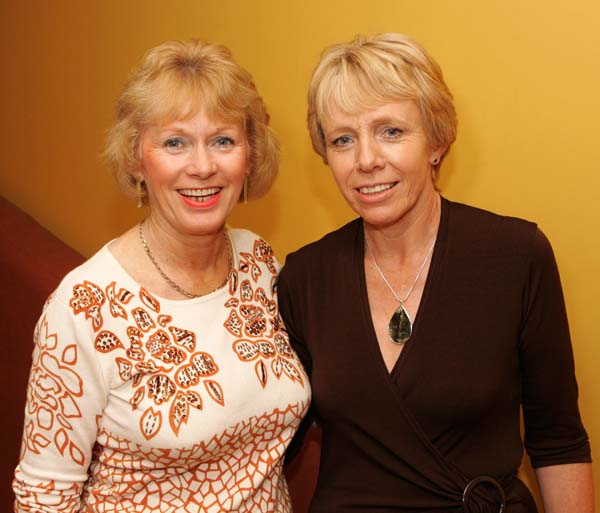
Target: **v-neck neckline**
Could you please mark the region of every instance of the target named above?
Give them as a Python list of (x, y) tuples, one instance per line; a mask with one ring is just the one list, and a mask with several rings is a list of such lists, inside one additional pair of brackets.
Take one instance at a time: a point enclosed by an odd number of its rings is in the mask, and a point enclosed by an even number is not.
[(363, 314), (363, 319), (367, 335), (367, 350), (374, 358), (376, 364), (394, 383), (412, 348), (415, 344), (422, 345), (426, 337), (421, 334), (427, 329), (422, 318), (427, 317), (428, 307), (432, 299), (434, 289), (440, 273), (440, 265), (445, 252), (449, 207), (448, 202), (445, 198), (441, 197), (440, 221), (429, 268), (427, 274), (419, 307), (412, 326), (412, 333), (410, 338), (405, 344), (390, 371), (388, 371), (377, 337), (371, 314), (366, 281), (366, 276), (364, 260), (365, 256), (364, 227), (361, 219), (355, 254), (355, 265), (358, 275), (360, 298)]

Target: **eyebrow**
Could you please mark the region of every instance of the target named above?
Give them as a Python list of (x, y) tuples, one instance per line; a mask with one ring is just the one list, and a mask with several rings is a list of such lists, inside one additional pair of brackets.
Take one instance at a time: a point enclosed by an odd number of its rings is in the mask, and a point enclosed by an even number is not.
[[(403, 118), (394, 117), (390, 116), (384, 116), (376, 118), (369, 121), (368, 126), (374, 126), (386, 124), (390, 124), (411, 125), (409, 121)], [(349, 130), (353, 132), (356, 128), (350, 125), (344, 124), (345, 125), (336, 126), (328, 130), (323, 129), (326, 136), (329, 133), (334, 133), (341, 132)]]
[[(186, 134), (193, 131), (182, 125), (179, 121), (177, 121), (164, 125), (155, 125), (156, 130), (159, 134), (166, 131), (173, 132), (179, 134)], [(236, 130), (244, 128), (235, 123), (225, 123), (216, 125), (209, 130), (215, 133), (224, 132), (230, 130)]]
[(388, 123), (393, 124), (397, 123), (404, 124), (408, 123), (407, 119), (395, 117), (386, 116), (381, 118), (376, 118), (374, 121), (378, 124), (383, 124)]

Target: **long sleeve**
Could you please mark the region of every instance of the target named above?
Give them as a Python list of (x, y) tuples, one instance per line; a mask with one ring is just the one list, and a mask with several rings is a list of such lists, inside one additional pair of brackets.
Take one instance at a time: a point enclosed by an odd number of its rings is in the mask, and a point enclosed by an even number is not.
[(88, 324), (75, 316), (70, 307), (55, 297), (48, 302), (36, 327), (34, 335), (34, 350), (28, 388), (21, 456), (13, 484), (15, 495), (15, 512), (67, 513), (79, 511), (83, 484), (88, 478), (88, 470), (97, 433), (97, 420), (101, 414), (106, 401), (107, 390)]
[(578, 389), (575, 377), (573, 355), (566, 312), (558, 270), (550, 244), (542, 232), (538, 230), (533, 239), (532, 246), (529, 279), (525, 293), (523, 319), (521, 330), (520, 353), (522, 384), (522, 397), (525, 425), (525, 445), (535, 467), (569, 463), (591, 461), (588, 438), (580, 418), (577, 405)]
[[(301, 324), (295, 316), (298, 314), (294, 310), (294, 306), (299, 307), (299, 302), (294, 300), (292, 292), (293, 280), (290, 275), (291, 271), (289, 267), (284, 267), (280, 272), (277, 283), (277, 289), (279, 310), (283, 320), (292, 346), (303, 366), (305, 371), (310, 378), (312, 370), (312, 362), (310, 353), (305, 343), (299, 327)], [(286, 452), (285, 463), (288, 464), (293, 460), (300, 451), (309, 428), (315, 422), (314, 413), (314, 408), (311, 406), (299, 427)]]
[[(312, 361), (301, 331), (301, 321), (299, 318), (300, 301), (294, 299), (294, 288), (295, 278), (292, 274), (293, 272), (290, 266), (284, 266), (280, 273), (278, 278), (277, 287), (279, 310), (282, 317), (293, 348), (301, 361), (308, 376), (311, 377), (312, 365)], [(293, 255), (289, 255), (288, 260), (293, 258)]]
[(105, 246), (92, 258), (66, 276), (45, 309), (36, 329), (33, 362), (28, 391), (22, 455), (13, 483), (16, 513), (67, 513), (99, 511), (222, 511), (288, 513), (292, 505), (282, 474), (282, 457), (308, 406), (311, 388), (281, 326), (275, 295), (277, 263), (268, 243), (249, 231), (231, 229), (230, 233), (235, 266), (227, 285), (199, 298), (176, 300), (156, 297), (129, 276)]

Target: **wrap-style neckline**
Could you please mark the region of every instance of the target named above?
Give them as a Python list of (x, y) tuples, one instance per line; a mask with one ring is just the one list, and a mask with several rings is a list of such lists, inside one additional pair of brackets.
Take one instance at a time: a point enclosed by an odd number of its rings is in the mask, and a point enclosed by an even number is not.
[(379, 372), (383, 372), (395, 383), (399, 374), (406, 361), (409, 357), (414, 345), (426, 344), (426, 335), (429, 309), (431, 298), (435, 293), (435, 287), (438, 280), (446, 245), (447, 233), (448, 202), (442, 196), (439, 227), (421, 298), (418, 309), (412, 324), (412, 334), (409, 340), (405, 343), (390, 372), (388, 370), (380, 348), (371, 314), (366, 280), (364, 227), (361, 220), (361, 227), (357, 235), (354, 266), (357, 272), (360, 295), (359, 299), (362, 307), (363, 320), (368, 338), (365, 343), (369, 346), (366, 350), (374, 356), (374, 362)]

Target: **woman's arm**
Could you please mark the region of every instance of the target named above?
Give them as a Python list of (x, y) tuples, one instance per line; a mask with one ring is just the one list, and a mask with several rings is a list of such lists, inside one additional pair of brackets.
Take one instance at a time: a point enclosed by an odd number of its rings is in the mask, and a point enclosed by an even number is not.
[(546, 513), (588, 513), (594, 511), (594, 504), (590, 448), (587, 434), (583, 426), (578, 409), (578, 387), (575, 375), (574, 360), (560, 278), (551, 246), (545, 236), (538, 230), (533, 241), (529, 286), (527, 291), (526, 314), (521, 337), (520, 353), (523, 407), (525, 426), (525, 445), (535, 469)]
[[(312, 368), (312, 362), (309, 351), (304, 342), (297, 313), (294, 309), (294, 306), (298, 306), (298, 298), (294, 296), (294, 277), (289, 266), (282, 268), (278, 277), (277, 286), (277, 290), (278, 308), (287, 333), (290, 339), (290, 343), (299, 359), (307, 375), (310, 379)], [(286, 466), (292, 461), (302, 448), (306, 434), (314, 421), (314, 414), (312, 405), (302, 421), (286, 452), (285, 459)]]
[(104, 381), (86, 323), (76, 319), (68, 306), (54, 298), (47, 305), (36, 327), (33, 357), (28, 387), (21, 457), (13, 483), (15, 498), (15, 512), (20, 513), (35, 511), (73, 513), (80, 511), (81, 490), (88, 477), (88, 469), (97, 431), (97, 422), (106, 398)]
[(574, 463), (536, 468), (536, 474), (542, 497), (545, 513), (594, 513), (594, 497), (592, 467), (590, 463)]

